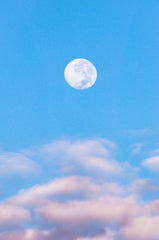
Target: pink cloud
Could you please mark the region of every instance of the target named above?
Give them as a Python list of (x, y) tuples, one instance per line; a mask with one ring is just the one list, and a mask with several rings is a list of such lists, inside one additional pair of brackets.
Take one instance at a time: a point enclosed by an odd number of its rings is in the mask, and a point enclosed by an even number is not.
[(121, 232), (121, 234), (124, 240), (150, 240), (150, 239), (154, 240), (158, 240), (159, 238), (159, 216), (149, 217), (151, 216), (139, 216), (139, 217), (132, 219), (132, 221), (122, 227)]
[(6, 239), (11, 240), (48, 240), (48, 239), (50, 236), (51, 235), (50, 232), (46, 231), (42, 231), (29, 229), (27, 230), (18, 232), (4, 233), (0, 235), (0, 240), (8, 240)]
[(87, 237), (80, 237), (76, 240), (114, 240), (114, 233), (113, 232), (109, 230), (105, 230), (105, 232), (100, 234), (96, 234), (95, 236)]
[(0, 225), (7, 225), (5, 226), (11, 225), (15, 225), (23, 223), (28, 221), (31, 220), (31, 216), (29, 211), (21, 207), (16, 206), (7, 204), (3, 204), (1, 205), (0, 206)]
[(73, 231), (63, 230), (49, 230), (51, 231), (46, 230), (30, 229), (26, 229), (28, 230), (13, 232), (5, 232), (0, 234), (0, 240), (62, 240), (75, 240), (77, 239), (77, 235)]
[[(159, 223), (159, 200), (145, 201), (143, 197), (145, 192), (149, 191), (153, 192), (157, 191), (157, 185), (155, 185), (148, 179), (142, 179), (134, 175), (133, 179), (128, 177), (134, 169), (127, 162), (123, 163), (114, 160), (115, 150), (115, 145), (108, 140), (101, 140), (58, 141), (42, 146), (36, 150), (36, 154), (50, 161), (50, 167), (57, 164), (63, 169), (69, 168), (73, 165), (75, 168), (84, 169), (85, 176), (72, 176), (56, 178), (44, 184), (34, 186), (30, 188), (21, 190), (15, 195), (5, 200), (0, 206), (0, 240), (55, 240), (113, 240), (117, 239), (124, 240), (155, 240), (159, 239), (158, 225)], [(8, 165), (8, 174), (13, 167), (13, 172), (20, 174), (31, 173), (30, 167), (33, 167), (32, 174), (35, 170), (36, 164), (25, 154), (20, 154), (11, 153), (4, 154), (0, 160), (0, 168), (6, 170)], [(142, 163), (155, 166), (157, 160), (152, 159), (146, 160)], [(123, 176), (126, 183), (122, 184)], [(98, 174), (88, 174), (97, 171)], [(94, 175), (96, 177), (87, 177)], [(113, 229), (113, 232), (107, 229)], [(32, 150), (29, 154), (33, 154)], [(36, 230), (32, 228), (36, 226)]]
[(140, 213), (141, 209), (135, 202), (135, 201), (130, 198), (125, 198), (125, 199), (117, 197), (106, 196), (100, 199), (84, 201), (70, 201), (65, 203), (55, 202), (51, 202), (38, 210), (39, 215), (46, 220), (53, 223), (55, 222), (62, 223), (77, 225), (88, 223), (98, 222), (110, 224), (116, 223), (121, 224), (135, 216)]
[[(11, 203), (17, 205), (21, 205), (25, 206), (30, 205), (36, 206), (37, 205), (45, 204), (47, 203), (50, 196), (61, 195), (66, 195), (76, 193), (82, 193), (86, 195), (94, 195), (101, 192), (102, 190), (102, 186), (97, 184), (91, 183), (90, 179), (86, 177), (75, 176), (72, 176), (63, 178), (59, 179), (56, 179), (46, 184), (41, 185), (39, 186), (35, 186), (27, 190), (22, 190), (15, 196), (7, 200)], [(115, 188), (115, 184), (111, 187)]]

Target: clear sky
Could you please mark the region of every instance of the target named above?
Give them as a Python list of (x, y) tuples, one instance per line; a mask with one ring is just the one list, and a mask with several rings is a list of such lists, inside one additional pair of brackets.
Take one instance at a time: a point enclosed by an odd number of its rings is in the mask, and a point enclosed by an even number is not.
[[(0, 3), (0, 120), (0, 192), (2, 213), (0, 217), (0, 240), (7, 239), (12, 235), (11, 239), (22, 240), (42, 240), (104, 240), (159, 240), (159, 230), (152, 227), (159, 224), (158, 197), (159, 149), (159, 57), (159, 2), (155, 0), (128, 0), (101, 1), (93, 0), (60, 0), (26, 0), (5, 0)], [(97, 82), (88, 90), (77, 90), (70, 87), (64, 79), (64, 69), (69, 62), (77, 58), (84, 58), (90, 60), (96, 67), (98, 74)], [(147, 223), (150, 231), (146, 234), (143, 227)], [(114, 216), (108, 214), (108, 210), (115, 211)], [(18, 220), (14, 226), (13, 216)], [(130, 219), (130, 223), (124, 224), (126, 219)], [(137, 226), (141, 226), (139, 236)], [(120, 208), (114, 210), (116, 203)], [(134, 211), (129, 214), (131, 206)], [(126, 210), (121, 210), (124, 205)], [(83, 215), (78, 213), (83, 210)]]

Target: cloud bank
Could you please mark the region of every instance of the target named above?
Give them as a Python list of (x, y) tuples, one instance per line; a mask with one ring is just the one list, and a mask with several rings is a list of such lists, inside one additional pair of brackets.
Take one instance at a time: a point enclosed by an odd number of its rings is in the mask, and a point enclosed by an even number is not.
[[(17, 153), (9, 153), (1, 154), (0, 165), (5, 165), (4, 169), (10, 168), (3, 173), (9, 174), (12, 165), (12, 172), (16, 172), (20, 176), (24, 174), (35, 174), (35, 169), (42, 169), (45, 164), (51, 168), (56, 168), (59, 172), (59, 176), (52, 176), (49, 181), (38, 184), (37, 183), (28, 188), (21, 189), (17, 192), (11, 195), (1, 202), (0, 207), (0, 240), (57, 240), (143, 240), (159, 240), (159, 234), (158, 228), (159, 222), (159, 198), (145, 198), (146, 194), (154, 196), (158, 189), (158, 185), (148, 178), (141, 178), (135, 167), (129, 163), (117, 160), (117, 146), (113, 143), (105, 139), (81, 140), (76, 140), (72, 141), (68, 140), (60, 140)], [(143, 169), (143, 165), (152, 171), (158, 163), (158, 156), (142, 159), (137, 168)], [(41, 167), (39, 161), (37, 164), (37, 158), (41, 159)]]

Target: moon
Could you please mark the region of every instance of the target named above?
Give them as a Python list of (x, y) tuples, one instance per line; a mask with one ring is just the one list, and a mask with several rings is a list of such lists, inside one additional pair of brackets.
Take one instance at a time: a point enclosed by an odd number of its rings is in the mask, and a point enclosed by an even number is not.
[(97, 77), (97, 71), (94, 65), (89, 61), (87, 59), (79, 58), (80, 59), (75, 59), (70, 62), (66, 67), (64, 72), (64, 76), (67, 83), (72, 87), (80, 90), (87, 89), (93, 86), (96, 81)]

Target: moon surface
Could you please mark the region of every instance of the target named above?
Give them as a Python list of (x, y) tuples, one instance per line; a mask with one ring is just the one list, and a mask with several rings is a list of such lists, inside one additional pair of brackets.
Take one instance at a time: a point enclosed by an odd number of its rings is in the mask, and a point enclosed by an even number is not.
[(97, 71), (94, 65), (89, 61), (85, 59), (81, 58), (77, 59), (75, 59), (70, 62), (66, 67), (64, 72), (64, 76), (67, 83), (72, 87), (76, 89), (82, 90), (85, 89), (92, 87), (95, 82), (97, 78)]

